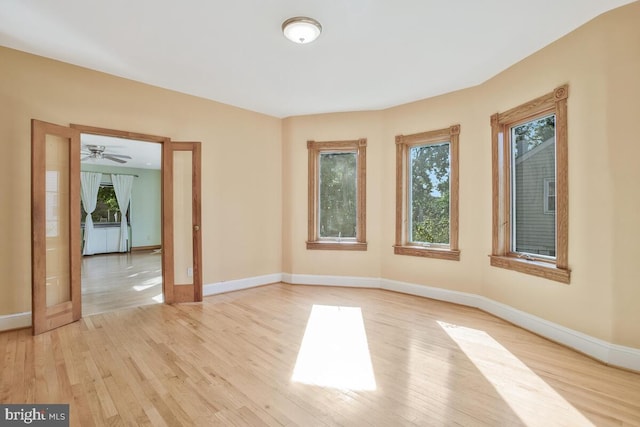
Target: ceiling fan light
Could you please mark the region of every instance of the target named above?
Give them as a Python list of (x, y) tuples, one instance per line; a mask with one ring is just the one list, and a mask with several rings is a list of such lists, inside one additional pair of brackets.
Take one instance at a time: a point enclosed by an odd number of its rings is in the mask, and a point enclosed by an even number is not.
[(310, 43), (318, 38), (322, 31), (322, 27), (319, 22), (314, 19), (307, 17), (292, 17), (283, 22), (282, 26), (282, 30), (285, 37), (295, 43), (302, 44)]

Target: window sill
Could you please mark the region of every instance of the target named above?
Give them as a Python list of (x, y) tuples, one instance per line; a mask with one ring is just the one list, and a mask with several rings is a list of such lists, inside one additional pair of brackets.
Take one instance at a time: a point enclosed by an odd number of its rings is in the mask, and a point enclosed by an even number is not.
[(506, 256), (502, 256), (490, 255), (490, 262), (491, 266), (502, 268), (540, 277), (567, 284), (570, 284), (570, 270), (557, 268), (555, 264), (543, 262), (542, 261), (530, 260)]
[(394, 254), (401, 255), (415, 256), (422, 257), (456, 261), (460, 261), (460, 250), (453, 250), (445, 248), (439, 248), (415, 246), (394, 246)]
[(349, 241), (345, 242), (329, 241), (309, 241), (305, 243), (308, 250), (334, 250), (357, 251), (367, 251), (367, 242), (355, 242)]

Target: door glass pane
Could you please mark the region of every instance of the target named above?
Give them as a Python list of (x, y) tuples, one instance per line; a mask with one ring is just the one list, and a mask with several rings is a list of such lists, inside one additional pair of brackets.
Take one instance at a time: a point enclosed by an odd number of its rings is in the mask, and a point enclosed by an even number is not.
[(319, 237), (335, 239), (348, 238), (352, 239), (356, 238), (357, 215), (357, 158), (355, 152), (342, 152), (338, 153), (322, 153), (319, 157), (319, 222)]
[(50, 307), (71, 300), (70, 254), (69, 181), (69, 157), (70, 145), (67, 139), (51, 135), (46, 135), (46, 185), (45, 189), (46, 207), (45, 211), (46, 219), (46, 306)]
[(174, 281), (175, 285), (188, 285), (193, 284), (193, 234), (192, 211), (192, 151), (175, 151), (173, 155), (173, 195), (174, 199), (173, 203), (174, 225)]
[(555, 182), (556, 177), (555, 160), (555, 114), (511, 127), (512, 177), (511, 206), (513, 219), (512, 238), (512, 251), (546, 257), (555, 258), (556, 249)]

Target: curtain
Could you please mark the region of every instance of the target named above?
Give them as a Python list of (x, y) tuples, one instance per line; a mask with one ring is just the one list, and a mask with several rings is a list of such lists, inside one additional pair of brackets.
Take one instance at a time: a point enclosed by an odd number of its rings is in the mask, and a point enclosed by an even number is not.
[(130, 175), (121, 175), (111, 174), (112, 181), (118, 204), (120, 211), (121, 220), (120, 221), (120, 237), (119, 252), (128, 252), (128, 226), (126, 215), (129, 206), (133, 180), (134, 177)]
[(91, 214), (95, 211), (96, 206), (98, 191), (103, 173), (87, 172), (81, 172), (81, 199), (84, 210), (87, 214), (85, 218), (84, 235), (83, 240), (84, 242), (82, 255), (90, 255), (94, 253), (91, 243), (91, 239), (93, 232), (93, 222)]

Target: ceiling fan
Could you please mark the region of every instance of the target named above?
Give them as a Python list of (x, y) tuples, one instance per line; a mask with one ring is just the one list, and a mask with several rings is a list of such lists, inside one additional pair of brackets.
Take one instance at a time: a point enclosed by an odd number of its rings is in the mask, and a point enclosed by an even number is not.
[(117, 154), (105, 153), (106, 147), (102, 145), (84, 145), (85, 150), (81, 153), (87, 155), (80, 160), (83, 161), (91, 159), (93, 160), (105, 159), (120, 163), (126, 163), (127, 161), (122, 159), (133, 159), (130, 156)]

